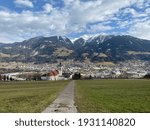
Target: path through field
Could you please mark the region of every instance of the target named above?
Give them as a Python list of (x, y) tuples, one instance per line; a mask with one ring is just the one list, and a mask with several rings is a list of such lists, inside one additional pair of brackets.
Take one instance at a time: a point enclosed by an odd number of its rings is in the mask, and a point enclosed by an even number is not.
[(75, 81), (71, 81), (66, 87), (60, 94), (57, 99), (42, 112), (43, 113), (76, 113), (77, 111), (76, 106), (73, 104), (75, 103), (74, 100), (74, 87)]

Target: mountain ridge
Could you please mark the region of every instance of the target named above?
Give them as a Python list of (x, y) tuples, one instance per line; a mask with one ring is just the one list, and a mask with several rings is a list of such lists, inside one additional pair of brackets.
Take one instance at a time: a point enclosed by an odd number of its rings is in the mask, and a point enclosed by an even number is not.
[(101, 35), (97, 36), (91, 37), (89, 39), (79, 38), (73, 42), (69, 39), (70, 38), (60, 36), (42, 37), (42, 36), (29, 39), (22, 42), (16, 42), (12, 44), (4, 44), (0, 43), (0, 57), (1, 57), (0, 61), (4, 61), (9, 62), (9, 61), (24, 62), (32, 62), (41, 63), (50, 62), (50, 63), (54, 62), (58, 62), (58, 60), (71, 60), (80, 61), (84, 62), (87, 58), (88, 59), (92, 62), (110, 61), (114, 62), (121, 61), (136, 59), (143, 60), (150, 60), (149, 55), (150, 57), (150, 40), (146, 40), (137, 38), (129, 35)]

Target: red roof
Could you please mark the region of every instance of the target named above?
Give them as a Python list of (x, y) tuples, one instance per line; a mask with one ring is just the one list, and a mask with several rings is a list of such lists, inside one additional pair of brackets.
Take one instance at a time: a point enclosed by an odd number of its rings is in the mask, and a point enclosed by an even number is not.
[(54, 70), (50, 71), (47, 75), (48, 76), (56, 76), (60, 73), (59, 72), (58, 70)]

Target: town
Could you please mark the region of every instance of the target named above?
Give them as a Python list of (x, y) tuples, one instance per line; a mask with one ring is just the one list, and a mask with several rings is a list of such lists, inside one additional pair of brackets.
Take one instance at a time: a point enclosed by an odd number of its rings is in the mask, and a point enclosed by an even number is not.
[(42, 64), (29, 63), (25, 63), (17, 62), (19, 63), (13, 62), (8, 63), (2, 62), (0, 64), (0, 80), (3, 81), (16, 81), (35, 80), (59, 80), (80, 79), (135, 79), (146, 78), (150, 78), (150, 62), (148, 61), (132, 60), (134, 61), (119, 62), (115, 64), (111, 62), (103, 62), (97, 63), (87, 62), (81, 63), (83, 62), (76, 62), (72, 60), (73, 61), (61, 62), (50, 64), (46, 63)]

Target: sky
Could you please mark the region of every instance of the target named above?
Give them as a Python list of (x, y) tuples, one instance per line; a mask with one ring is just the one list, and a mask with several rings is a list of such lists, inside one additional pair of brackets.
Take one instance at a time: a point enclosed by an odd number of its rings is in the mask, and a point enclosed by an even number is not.
[(0, 0), (0, 43), (9, 43), (16, 42), (35, 37), (40, 36), (45, 36), (45, 37), (57, 35), (65, 36), (73, 39), (81, 37), (87, 38), (91, 36), (103, 34), (101, 35), (129, 35), (144, 39), (150, 39), (150, 0)]

